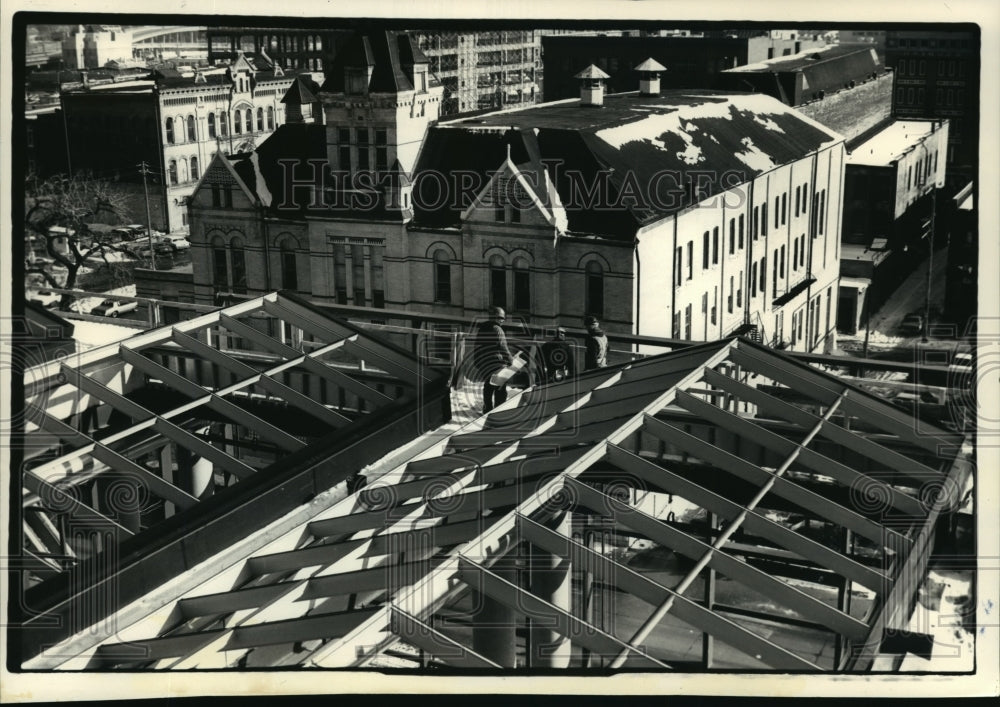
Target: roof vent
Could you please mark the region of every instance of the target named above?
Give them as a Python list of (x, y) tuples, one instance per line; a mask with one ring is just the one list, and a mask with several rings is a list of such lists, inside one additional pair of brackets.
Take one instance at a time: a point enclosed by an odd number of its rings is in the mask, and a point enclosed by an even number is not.
[(603, 106), (604, 90), (604, 80), (610, 78), (604, 71), (592, 64), (574, 76), (574, 78), (581, 79), (581, 106), (594, 106), (598, 107)]
[(666, 71), (666, 68), (652, 58), (647, 59), (634, 68), (640, 75), (640, 94), (645, 95), (658, 95), (660, 91), (660, 72)]

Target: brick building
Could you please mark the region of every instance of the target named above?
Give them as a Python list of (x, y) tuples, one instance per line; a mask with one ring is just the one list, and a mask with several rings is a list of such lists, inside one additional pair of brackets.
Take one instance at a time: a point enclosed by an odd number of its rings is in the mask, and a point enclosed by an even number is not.
[(917, 118), (949, 120), (950, 126), (946, 168), (946, 191), (952, 195), (976, 178), (975, 169), (978, 161), (980, 42), (977, 30), (951, 30), (937, 25), (925, 30), (891, 30), (886, 32), (886, 65), (894, 68), (896, 77), (893, 110), (896, 118), (902, 120)]
[(776, 344), (809, 351), (831, 344), (839, 256), (843, 139), (769, 96), (660, 92), (654, 77), (644, 82), (644, 92), (605, 96), (599, 84), (579, 99), (435, 124), (442, 90), (427, 72), (427, 61), (411, 39), (381, 32), (345, 50), (321, 91), (327, 125), (288, 124), (250, 154), (216, 158), (191, 201), (194, 300), (206, 303), (284, 288), (301, 292), (316, 301), (474, 317), (498, 303), (529, 324), (577, 326), (585, 312), (599, 315), (611, 331), (707, 340), (749, 331)]
[(634, 90), (638, 80), (633, 68), (650, 57), (668, 68), (661, 78), (663, 88), (715, 89), (722, 72), (733, 67), (798, 53), (803, 50), (825, 46), (825, 40), (809, 35), (790, 33), (785, 36), (758, 35), (737, 37), (727, 32), (725, 36), (546, 36), (542, 38), (545, 100), (555, 100), (577, 96), (579, 87), (574, 77), (581, 68), (593, 63), (608, 74), (607, 89), (613, 93)]
[(146, 80), (89, 84), (62, 94), (70, 166), (73, 172), (85, 171), (107, 178), (142, 182), (137, 166), (145, 161), (151, 173), (151, 197), (154, 203), (154, 227), (167, 231), (183, 230), (187, 225), (186, 201), (215, 153), (232, 154), (249, 150), (269, 135), (285, 120), (285, 105), (280, 101), (298, 75), (293, 71), (286, 72), (256, 57), (239, 56), (231, 66), (187, 75), (166, 68), (150, 74)]
[(718, 78), (718, 86), (726, 90), (759, 92), (772, 96), (844, 136), (849, 149), (857, 141), (887, 125), (891, 121), (893, 74), (885, 68), (874, 49), (868, 45), (833, 44), (825, 47), (811, 48), (795, 54), (740, 66), (722, 72)]

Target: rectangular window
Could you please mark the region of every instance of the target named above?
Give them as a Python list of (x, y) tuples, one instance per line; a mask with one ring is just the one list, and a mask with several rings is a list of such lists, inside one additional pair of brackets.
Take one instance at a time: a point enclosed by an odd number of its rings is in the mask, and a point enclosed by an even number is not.
[(735, 253), (735, 219), (731, 218), (729, 222), (729, 254), (732, 255)]
[(247, 286), (246, 277), (245, 251), (241, 248), (235, 248), (231, 251), (233, 274), (232, 291), (241, 294), (246, 293)]
[(740, 214), (738, 224), (738, 246), (741, 251), (744, 247), (744, 240), (745, 222), (745, 218), (743, 214)]
[(703, 235), (703, 269), (707, 269), (709, 267), (710, 257), (710, 236), (709, 231), (705, 231)]
[(788, 210), (787, 205), (787, 192), (782, 194), (781, 220), (781, 224), (784, 225), (786, 224), (786, 219)]
[(682, 276), (683, 272), (683, 247), (677, 247), (675, 254), (675, 286), (679, 286), (684, 278)]
[(692, 304), (687, 304), (685, 310), (685, 323), (684, 338), (687, 340), (691, 340), (692, 336)]
[(338, 143), (341, 145), (350, 145), (350, 128), (338, 128)]
[(782, 278), (786, 277), (785, 260), (786, 246), (782, 244), (780, 254), (780, 275)]
[(298, 289), (297, 276), (296, 252), (281, 252), (282, 278), (282, 288), (294, 290)]
[(774, 228), (777, 229), (780, 224), (780, 197), (776, 195), (775, 199), (774, 210)]
[(714, 226), (713, 231), (713, 253), (712, 260), (713, 264), (718, 264), (719, 260), (719, 228)]
[(730, 275), (729, 286), (729, 292), (727, 298), (727, 309), (728, 313), (732, 314), (734, 310), (734, 277)]
[(499, 203), (494, 205), (494, 217), (495, 221), (501, 223), (505, 222), (506, 218), (505, 213), (505, 206)]
[(217, 290), (228, 290), (229, 285), (228, 280), (228, 273), (227, 254), (225, 248), (215, 248), (213, 251), (213, 284)]
[(354, 290), (354, 299), (353, 301), (355, 306), (365, 306), (366, 296), (364, 289), (359, 288)]
[(384, 291), (380, 290), (373, 290), (373, 307), (381, 309), (384, 309), (385, 307)]
[(506, 296), (506, 269), (493, 266), (490, 270), (490, 284), (491, 306), (507, 307)]
[(338, 304), (345, 305), (347, 304), (347, 289), (339, 286), (336, 290), (337, 302)]
[(743, 305), (742, 300), (742, 273), (741, 278), (737, 283), (736, 300), (736, 307), (741, 309)]
[(759, 207), (754, 207), (753, 212), (751, 229), (752, 237), (755, 242), (758, 238), (759, 232)]
[(776, 250), (774, 256), (774, 261), (772, 267), (772, 298), (777, 297), (778, 283), (778, 254)]
[(808, 195), (808, 189), (809, 185), (807, 181), (802, 188), (803, 192), (802, 203), (802, 213), (806, 213), (807, 209)]
[(348, 146), (341, 146), (339, 149), (339, 153), (340, 169), (344, 171), (351, 171), (351, 148)]
[(599, 272), (588, 272), (586, 279), (586, 300), (587, 312), (599, 318), (603, 317), (604, 313), (604, 281), (603, 274)]
[(369, 129), (366, 127), (362, 128), (356, 128), (356, 134), (357, 144), (360, 146), (367, 146), (369, 143)]
[(681, 339), (681, 315), (679, 311), (675, 311), (673, 315), (672, 320), (672, 337), (676, 339)]
[(749, 289), (751, 298), (755, 297), (757, 293), (757, 263), (753, 262), (751, 268), (751, 277)]
[(358, 170), (370, 170), (370, 150), (366, 147), (358, 148)]
[(219, 185), (212, 184), (211, 188), (212, 198), (212, 207), (221, 207), (221, 189)]
[(797, 237), (793, 242), (793, 271), (797, 271), (798, 267), (799, 259), (799, 240)]
[(435, 302), (451, 303), (451, 278), (450, 265), (447, 263), (438, 262), (434, 264), (435, 272)]
[(231, 185), (227, 185), (223, 187), (222, 194), (222, 206), (225, 208), (231, 208), (233, 205), (233, 189)]
[(514, 295), (514, 309), (521, 311), (530, 311), (531, 307), (530, 286), (530, 274), (528, 270), (515, 270), (513, 275)]
[(693, 278), (693, 241), (689, 241), (687, 245), (687, 279), (690, 280)]
[(760, 279), (759, 284), (759, 291), (762, 296), (766, 295), (766, 256), (761, 258), (760, 263), (759, 275)]
[(801, 195), (801, 187), (796, 187), (795, 198), (795, 216), (798, 217), (800, 213)]
[(763, 203), (761, 207), (762, 211), (761, 214), (761, 234), (766, 236), (768, 232), (768, 212), (767, 214), (768, 207), (767, 203)]
[(715, 286), (713, 290), (713, 297), (711, 307), (711, 323), (716, 326), (717, 323), (717, 314), (718, 290), (718, 286)]
[(376, 147), (376, 169), (379, 173), (388, 171), (387, 154), (387, 147)]
[(387, 130), (384, 128), (375, 128), (375, 142), (376, 146), (386, 146), (388, 141), (387, 140)]

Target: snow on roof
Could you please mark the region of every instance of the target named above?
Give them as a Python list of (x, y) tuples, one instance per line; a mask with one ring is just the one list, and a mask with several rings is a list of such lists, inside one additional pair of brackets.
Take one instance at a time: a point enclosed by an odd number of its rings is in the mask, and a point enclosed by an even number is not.
[(874, 166), (889, 166), (915, 147), (934, 131), (934, 120), (908, 120), (906, 121), (896, 121), (854, 149), (847, 157), (847, 164)]

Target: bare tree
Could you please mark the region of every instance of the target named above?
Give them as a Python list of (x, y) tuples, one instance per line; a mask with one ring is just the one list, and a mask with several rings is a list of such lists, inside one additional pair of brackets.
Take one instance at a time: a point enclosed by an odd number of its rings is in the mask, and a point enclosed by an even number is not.
[[(26, 251), (30, 254), (26, 262), (25, 275), (38, 274), (50, 287), (69, 290), (76, 287), (83, 266), (122, 267), (122, 263), (107, 260), (110, 252), (131, 254), (121, 246), (107, 241), (105, 232), (90, 227), (99, 223), (114, 225), (129, 222), (125, 194), (112, 183), (105, 180), (60, 176), (40, 181), (30, 176), (26, 185), (25, 224)], [(51, 263), (65, 269), (65, 275), (55, 271), (47, 262), (41, 263), (34, 258), (33, 243), (44, 242), (44, 250)], [(62, 295), (59, 309), (66, 310), (72, 299), (71, 295)]]

